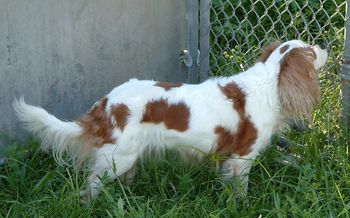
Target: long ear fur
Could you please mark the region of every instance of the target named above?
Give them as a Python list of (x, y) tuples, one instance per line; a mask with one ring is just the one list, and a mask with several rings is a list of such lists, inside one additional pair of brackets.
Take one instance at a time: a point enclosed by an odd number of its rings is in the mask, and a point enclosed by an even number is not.
[(261, 54), (260, 57), (257, 62), (266, 62), (266, 61), (274, 50), (282, 44), (278, 41), (276, 41), (272, 43), (263, 49)]
[(281, 106), (284, 115), (289, 118), (299, 118), (306, 117), (310, 119), (313, 108), (320, 100), (320, 89), (317, 72), (314, 67), (314, 60), (315, 58), (309, 48), (296, 48), (289, 51), (281, 61), (281, 65), (278, 84), (278, 89)]

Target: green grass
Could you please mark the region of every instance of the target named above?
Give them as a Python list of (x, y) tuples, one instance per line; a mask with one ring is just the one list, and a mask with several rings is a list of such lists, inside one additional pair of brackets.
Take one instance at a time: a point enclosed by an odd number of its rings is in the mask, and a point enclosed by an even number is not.
[(282, 150), (273, 145), (256, 161), (251, 173), (248, 196), (240, 199), (234, 199), (234, 192), (229, 184), (223, 184), (214, 170), (214, 163), (209, 160), (197, 165), (187, 165), (182, 163), (174, 152), (167, 152), (164, 158), (157, 161), (153, 160), (147, 160), (142, 165), (139, 163), (135, 182), (129, 186), (122, 185), (118, 180), (112, 182), (104, 178), (105, 187), (98, 199), (85, 206), (79, 205), (79, 190), (85, 187), (87, 172), (76, 173), (72, 169), (57, 165), (51, 156), (40, 151), (36, 142), (26, 142), (24, 148), (20, 143), (15, 143), (10, 146), (10, 155), (5, 165), (0, 167), (0, 214), (5, 217), (108, 217), (257, 217), (261, 215), (265, 217), (349, 217), (350, 203), (350, 166), (348, 150), (348, 146), (343, 138), (334, 136), (330, 141), (326, 133), (321, 133), (313, 129), (304, 133), (290, 132), (288, 136), (304, 146), (293, 146), (287, 150)]

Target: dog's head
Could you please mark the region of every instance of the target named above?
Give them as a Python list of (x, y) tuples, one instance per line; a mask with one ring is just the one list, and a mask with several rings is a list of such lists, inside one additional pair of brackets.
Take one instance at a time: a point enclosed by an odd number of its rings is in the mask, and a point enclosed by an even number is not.
[(318, 78), (318, 72), (326, 63), (328, 54), (326, 50), (317, 45), (310, 45), (298, 40), (293, 40), (282, 43), (275, 42), (263, 50), (260, 61), (266, 64), (270, 64), (274, 65), (279, 69), (277, 77), (278, 81), (278, 93), (282, 112), (285, 117), (289, 118), (310, 117), (312, 111), (314, 107), (320, 100), (320, 88)]

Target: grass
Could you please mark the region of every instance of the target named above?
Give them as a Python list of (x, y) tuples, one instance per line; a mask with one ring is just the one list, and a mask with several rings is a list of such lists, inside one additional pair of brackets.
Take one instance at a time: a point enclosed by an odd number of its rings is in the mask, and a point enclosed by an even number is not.
[(25, 147), (18, 143), (12, 143), (9, 157), (5, 164), (0, 169), (0, 215), (6, 217), (162, 217), (260, 217), (328, 217), (350, 217), (350, 166), (348, 150), (348, 146), (343, 138), (336, 137), (330, 142), (327, 135), (313, 130), (304, 133), (290, 132), (290, 137), (304, 146), (296, 145), (287, 150), (282, 150), (272, 145), (255, 163), (250, 177), (248, 197), (239, 199), (234, 198), (234, 193), (229, 184), (223, 184), (214, 170), (214, 163), (209, 160), (199, 164), (190, 166), (182, 163), (174, 152), (167, 152), (164, 159), (156, 160), (147, 160), (143, 165), (139, 164), (135, 182), (129, 186), (124, 186), (118, 181), (109, 181), (104, 178), (105, 188), (98, 199), (85, 206), (79, 205), (79, 190), (85, 187), (87, 172), (76, 173), (72, 169), (57, 165), (51, 156), (42, 152), (38, 149), (38, 143), (31, 141), (25, 143)]

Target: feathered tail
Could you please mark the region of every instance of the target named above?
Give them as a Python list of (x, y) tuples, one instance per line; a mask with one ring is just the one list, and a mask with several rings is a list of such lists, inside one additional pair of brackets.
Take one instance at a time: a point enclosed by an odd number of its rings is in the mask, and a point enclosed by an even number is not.
[(64, 161), (63, 156), (66, 153), (68, 157), (68, 160), (72, 161), (73, 165), (79, 165), (80, 153), (83, 145), (80, 138), (82, 133), (82, 129), (77, 123), (73, 122), (68, 122), (62, 121), (58, 119), (54, 116), (50, 114), (42, 108), (33, 106), (26, 104), (23, 98), (18, 99), (13, 102), (13, 107), (15, 111), (17, 116), (27, 130), (35, 134), (42, 140), (41, 145), (42, 149), (47, 150), (52, 149), (53, 154), (55, 159), (58, 163), (68, 164)]

